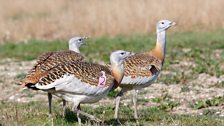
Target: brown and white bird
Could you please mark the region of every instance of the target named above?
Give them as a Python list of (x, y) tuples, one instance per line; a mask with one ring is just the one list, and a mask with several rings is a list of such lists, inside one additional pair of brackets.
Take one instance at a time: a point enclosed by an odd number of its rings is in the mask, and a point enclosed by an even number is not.
[[(87, 39), (87, 37), (74, 37), (69, 40), (69, 50), (63, 51), (52, 52), (48, 52), (43, 54), (38, 58), (36, 63), (33, 68), (29, 71), (26, 77), (19, 83), (22, 85), (35, 90), (39, 90), (35, 87), (35, 85), (39, 80), (41, 78), (47, 74), (49, 70), (50, 70), (59, 65), (67, 62), (76, 61), (83, 61), (84, 59), (84, 58), (80, 53), (79, 48), (85, 44), (83, 41)], [(52, 95), (49, 91), (48, 95), (49, 107), (49, 115), (51, 115), (51, 109)], [(63, 101), (63, 115), (64, 117), (65, 107), (66, 102), (64, 99)]]
[[(93, 103), (98, 101), (102, 98), (112, 89), (116, 88), (122, 80), (124, 71), (123, 60), (130, 55), (130, 53), (122, 50), (117, 50), (119, 51), (112, 52), (110, 56), (111, 70), (107, 67), (102, 65), (78, 61), (74, 62), (68, 62), (57, 66), (51, 69), (46, 71), (46, 74), (39, 79), (37, 83), (35, 83), (34, 87), (41, 90), (49, 92), (68, 101), (74, 102), (74, 110), (77, 114), (78, 121), (81, 126), (81, 120), (79, 114), (85, 115), (93, 120), (97, 121), (101, 121), (92, 115), (91, 115), (80, 110), (80, 104), (85, 103)], [(102, 77), (104, 80), (102, 81)]]
[(163, 64), (164, 62), (166, 47), (166, 30), (172, 26), (176, 23), (168, 20), (162, 20), (157, 23), (156, 28), (157, 36), (157, 40), (155, 48), (150, 51), (145, 52), (136, 54), (129, 57), (124, 61), (124, 76), (122, 81), (120, 85), (121, 89), (116, 98), (116, 105), (114, 118), (118, 118), (118, 111), (119, 107), (120, 99), (124, 92), (131, 90), (134, 90), (133, 94), (134, 112), (134, 116), (137, 120), (138, 117), (137, 112), (137, 96), (138, 90), (139, 90), (150, 85), (156, 80), (162, 69)]

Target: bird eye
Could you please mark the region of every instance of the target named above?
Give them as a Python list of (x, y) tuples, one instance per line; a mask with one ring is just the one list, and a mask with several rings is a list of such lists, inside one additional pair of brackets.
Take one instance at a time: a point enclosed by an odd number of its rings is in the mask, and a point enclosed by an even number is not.
[(161, 22), (161, 24), (164, 24), (164, 22)]
[(126, 53), (122, 52), (121, 55), (124, 55)]
[(82, 41), (81, 37), (80, 39), (77, 40)]

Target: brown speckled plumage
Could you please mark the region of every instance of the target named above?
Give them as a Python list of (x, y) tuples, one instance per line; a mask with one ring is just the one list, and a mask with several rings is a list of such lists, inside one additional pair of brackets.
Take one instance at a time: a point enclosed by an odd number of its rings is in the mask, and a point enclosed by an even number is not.
[(48, 52), (43, 54), (38, 58), (37, 62), (34, 66), (28, 73), (25, 79), (21, 81), (20, 85), (21, 84), (25, 86), (28, 84), (34, 84), (38, 82), (41, 77), (45, 75), (53, 68), (60, 64), (67, 63), (65, 62), (78, 61), (83, 61), (84, 57), (80, 55), (80, 54), (73, 51), (67, 50), (69, 51)]
[(105, 86), (109, 86), (114, 83), (114, 78), (111, 74), (110, 70), (106, 67), (98, 64), (93, 64), (85, 62), (81, 62), (77, 61), (78, 62), (71, 62), (64, 64), (58, 66), (50, 70), (46, 76), (42, 77), (38, 83), (41, 85), (47, 85), (52, 83), (56, 81), (57, 79), (62, 78), (63, 78), (63, 76), (67, 74), (72, 75), (74, 75), (76, 78), (81, 80), (81, 82), (84, 82), (90, 85), (98, 86), (98, 83), (99, 75), (101, 71), (105, 71), (105, 76), (106, 74), (107, 80)]
[(162, 61), (155, 57), (149, 52), (144, 52), (146, 53), (142, 53), (136, 54), (125, 59), (124, 63), (124, 67), (125, 73), (124, 71), (124, 76), (131, 76), (131, 78), (134, 78), (139, 76), (143, 77), (147, 76), (151, 76), (155, 74), (157, 72), (161, 70)]

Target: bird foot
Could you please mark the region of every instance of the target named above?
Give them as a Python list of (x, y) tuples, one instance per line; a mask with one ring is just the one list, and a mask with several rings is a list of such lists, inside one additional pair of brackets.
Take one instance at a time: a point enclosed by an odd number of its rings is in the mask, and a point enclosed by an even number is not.
[(92, 120), (98, 123), (104, 122), (103, 121), (93, 116), (93, 117), (90, 118), (90, 120)]
[(62, 112), (62, 117), (65, 118), (65, 114), (63, 113)]
[(48, 114), (48, 117), (51, 118), (52, 116), (52, 114)]
[(119, 119), (116, 118), (117, 123), (120, 125), (122, 125)]
[(136, 125), (139, 126), (140, 126), (139, 120), (137, 118), (136, 120)]

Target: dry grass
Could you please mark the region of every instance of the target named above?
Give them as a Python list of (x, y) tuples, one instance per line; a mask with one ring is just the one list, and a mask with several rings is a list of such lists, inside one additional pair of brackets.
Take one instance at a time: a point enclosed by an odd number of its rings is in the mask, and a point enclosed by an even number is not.
[(223, 0), (149, 0), (46, 0), (40, 0), (36, 1), (22, 0), (17, 1), (11, 0), (0, 0), (0, 38), (1, 42), (11, 40), (21, 41), (25, 39), (34, 38), (49, 39), (66, 38), (75, 35), (84, 35), (91, 36), (110, 35), (125, 34), (142, 33), (146, 33), (154, 31), (156, 22), (161, 19), (169, 19), (178, 22), (179, 26), (175, 31), (196, 31), (213, 30), (218, 28), (224, 28), (224, 16), (223, 14), (224, 10), (223, 6), (224, 2)]

